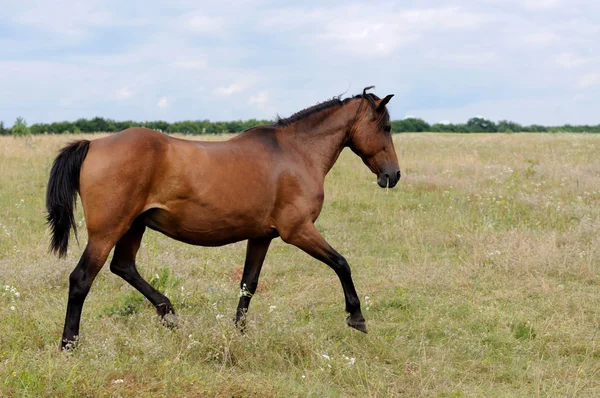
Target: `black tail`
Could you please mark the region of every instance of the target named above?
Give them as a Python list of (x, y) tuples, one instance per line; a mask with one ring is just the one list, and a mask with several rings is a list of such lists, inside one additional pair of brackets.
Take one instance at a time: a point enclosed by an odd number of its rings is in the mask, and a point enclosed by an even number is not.
[(76, 201), (79, 187), (80, 169), (83, 162), (88, 152), (90, 141), (86, 140), (80, 140), (72, 143), (63, 148), (55, 160), (52, 167), (48, 184), (46, 197), (47, 219), (52, 234), (50, 247), (50, 251), (58, 254), (59, 257), (66, 257), (71, 226), (73, 228), (76, 239), (77, 237), (77, 230), (74, 215), (74, 208)]

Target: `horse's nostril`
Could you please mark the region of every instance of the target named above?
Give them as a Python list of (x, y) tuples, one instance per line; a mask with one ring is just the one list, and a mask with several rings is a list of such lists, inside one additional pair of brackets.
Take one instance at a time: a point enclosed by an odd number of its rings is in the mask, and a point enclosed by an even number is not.
[(389, 174), (386, 173), (385, 176), (385, 178), (389, 180)]
[(401, 177), (401, 173), (399, 169), (396, 174), (397, 179), (399, 180)]

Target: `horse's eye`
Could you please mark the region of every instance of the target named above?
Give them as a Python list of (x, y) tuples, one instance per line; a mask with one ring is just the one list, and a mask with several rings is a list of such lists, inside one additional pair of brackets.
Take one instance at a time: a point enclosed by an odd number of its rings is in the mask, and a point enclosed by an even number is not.
[(385, 126), (384, 131), (386, 132), (390, 132), (391, 130), (391, 126)]

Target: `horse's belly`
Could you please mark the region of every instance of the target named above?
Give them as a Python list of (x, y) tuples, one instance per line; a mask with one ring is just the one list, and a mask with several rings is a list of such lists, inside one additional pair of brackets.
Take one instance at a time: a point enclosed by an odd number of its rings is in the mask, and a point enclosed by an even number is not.
[(252, 218), (252, 216), (241, 215), (234, 217), (230, 215), (220, 215), (215, 213), (201, 211), (192, 215), (187, 212), (182, 214), (172, 213), (167, 210), (156, 208), (143, 213), (145, 224), (150, 228), (158, 231), (172, 238), (186, 243), (203, 246), (220, 246), (247, 239), (277, 235), (274, 230)]

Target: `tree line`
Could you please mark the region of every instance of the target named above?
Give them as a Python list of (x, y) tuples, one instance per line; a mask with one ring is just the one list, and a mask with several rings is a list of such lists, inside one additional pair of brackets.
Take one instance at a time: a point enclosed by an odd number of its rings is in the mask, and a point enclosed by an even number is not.
[[(252, 119), (243, 121), (212, 122), (208, 120), (192, 120), (169, 123), (165, 121), (147, 121), (143, 122), (127, 121), (117, 121), (100, 117), (96, 117), (92, 119), (79, 119), (73, 122), (68, 121), (49, 123), (36, 123), (28, 126), (24, 119), (19, 117), (11, 128), (5, 127), (4, 123), (0, 120), (0, 135), (56, 134), (108, 132), (117, 132), (132, 127), (145, 127), (167, 133), (179, 133), (196, 135), (201, 134), (211, 134), (236, 133), (258, 125), (275, 123), (273, 121)], [(560, 126), (524, 125), (511, 121), (503, 120), (496, 123), (483, 118), (471, 118), (465, 123), (454, 124), (450, 123), (442, 123), (430, 124), (421, 119), (412, 117), (391, 122), (393, 132), (399, 133), (408, 132), (443, 132), (466, 133), (492, 133), (499, 132), (503, 133), (534, 132), (567, 132), (600, 133), (600, 125), (572, 125), (568, 124)]]
[(423, 120), (418, 118), (408, 118), (401, 120), (392, 121), (392, 131), (397, 132), (443, 132), (466, 133), (509, 133), (532, 132), (549, 132), (553, 133), (562, 132), (591, 133), (600, 133), (600, 124), (596, 125), (575, 125), (567, 124), (559, 126), (545, 126), (536, 124), (528, 125), (522, 125), (513, 121), (502, 120), (496, 123), (483, 118), (476, 117), (470, 119), (465, 123), (456, 124), (448, 123), (442, 123), (430, 124)]

